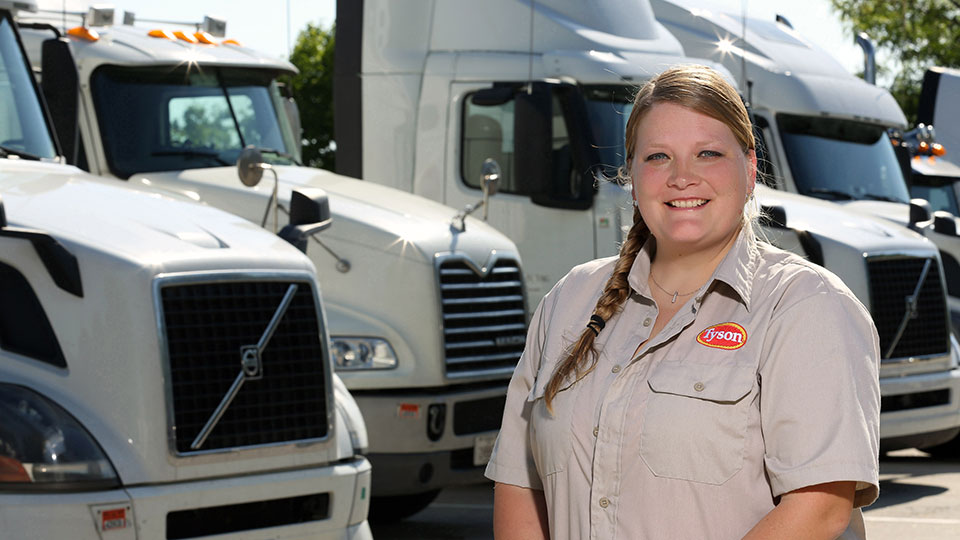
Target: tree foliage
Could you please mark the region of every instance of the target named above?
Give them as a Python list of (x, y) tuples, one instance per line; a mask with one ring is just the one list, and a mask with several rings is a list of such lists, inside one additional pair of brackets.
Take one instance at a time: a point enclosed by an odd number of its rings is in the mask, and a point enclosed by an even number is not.
[(311, 23), (299, 33), (296, 43), (289, 59), (298, 69), (300, 73), (285, 78), (284, 82), (288, 85), (299, 108), (301, 118), (303, 147), (302, 156), (305, 165), (331, 170), (335, 170), (335, 148), (333, 144), (333, 86), (334, 64), (334, 28), (327, 30)]
[(905, 112), (911, 124), (915, 123), (923, 74), (929, 66), (960, 67), (960, 0), (831, 0), (832, 6), (838, 13), (845, 27), (853, 33), (866, 32), (874, 42), (878, 50), (883, 51), (893, 61), (891, 66), (877, 66), (879, 72), (894, 73), (890, 90)]

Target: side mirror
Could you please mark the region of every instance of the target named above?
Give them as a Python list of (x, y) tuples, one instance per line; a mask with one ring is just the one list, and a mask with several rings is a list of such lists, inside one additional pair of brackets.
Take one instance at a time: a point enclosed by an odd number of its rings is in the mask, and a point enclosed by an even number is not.
[(777, 229), (787, 229), (787, 218), (785, 208), (782, 206), (764, 206), (761, 207), (761, 214), (759, 220), (759, 224), (766, 227)]
[(956, 218), (948, 212), (942, 211), (936, 211), (933, 215), (933, 230), (938, 233), (949, 236), (957, 236), (957, 227)]
[(930, 221), (932, 212), (931, 204), (926, 200), (919, 198), (910, 199), (909, 212), (909, 226), (912, 228), (918, 223)]
[(483, 198), (482, 202), (483, 210), (483, 219), (487, 221), (488, 213), (488, 207), (489, 197), (495, 195), (498, 190), (499, 181), (501, 177), (501, 169), (496, 160), (487, 157), (483, 162), (481, 168), (481, 186)]
[(238, 158), (237, 165), (239, 179), (246, 187), (255, 187), (262, 179), (264, 167), (264, 162), (261, 151), (253, 146), (248, 146), (243, 148)]
[(315, 188), (301, 188), (292, 192), (290, 203), (290, 223), (279, 232), (279, 236), (305, 253), (307, 249), (307, 241), (310, 236), (328, 228), (332, 223), (332, 219), (327, 195), (323, 190)]

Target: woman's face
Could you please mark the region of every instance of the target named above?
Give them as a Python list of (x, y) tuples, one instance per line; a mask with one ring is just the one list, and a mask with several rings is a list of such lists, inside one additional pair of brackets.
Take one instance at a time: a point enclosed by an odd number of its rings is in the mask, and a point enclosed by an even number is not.
[(644, 220), (657, 242), (658, 250), (665, 248), (681, 253), (691, 253), (720, 248), (732, 240), (740, 229), (744, 204), (755, 186), (756, 156), (753, 150), (744, 153), (731, 130), (722, 122), (682, 106), (669, 103), (659, 103), (649, 109), (638, 125), (631, 174), (635, 197)]

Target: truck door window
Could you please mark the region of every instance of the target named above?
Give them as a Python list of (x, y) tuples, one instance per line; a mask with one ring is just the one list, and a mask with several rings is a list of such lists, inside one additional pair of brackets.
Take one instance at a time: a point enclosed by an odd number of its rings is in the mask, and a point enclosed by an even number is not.
[(15, 152), (19, 152), (40, 158), (56, 158), (55, 147), (36, 93), (36, 87), (11, 24), (9, 16), (3, 16), (0, 20), (0, 121), (0, 147)]
[(933, 211), (939, 210), (948, 212), (956, 216), (960, 215), (960, 208), (957, 201), (955, 189), (956, 178), (924, 177), (919, 181), (915, 178), (910, 188), (910, 193), (912, 197), (926, 199), (930, 204)]

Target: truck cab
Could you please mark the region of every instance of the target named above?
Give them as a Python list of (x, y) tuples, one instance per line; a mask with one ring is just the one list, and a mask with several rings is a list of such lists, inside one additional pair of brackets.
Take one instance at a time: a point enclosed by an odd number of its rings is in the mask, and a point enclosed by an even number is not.
[(37, 7), (31, 0), (0, 1), (0, 215), (0, 456), (0, 518), (4, 537), (23, 539), (182, 538), (372, 538), (367, 520), (371, 466), (365, 458), (366, 430), (355, 402), (333, 373), (326, 317), (313, 265), (302, 253), (281, 238), (209, 206), (96, 177), (65, 164), (21, 44), (14, 17)]
[[(90, 172), (112, 178), (115, 183), (196, 199), (271, 230), (287, 225), (292, 192), (320, 188), (327, 194), (334, 225), (321, 236), (309, 239), (307, 249), (323, 285), (335, 368), (360, 406), (370, 433), (368, 456), (374, 467), (372, 516), (385, 520), (405, 516), (426, 506), (444, 486), (482, 481), (482, 469), (496, 436), (508, 382), (524, 344), (526, 320), (523, 274), (519, 254), (512, 241), (473, 215), (457, 219), (458, 210), (412, 194), (301, 165), (298, 142), (277, 78), (297, 71), (293, 65), (203, 31), (111, 23), (92, 14), (59, 37), (38, 17), (19, 18), (50, 108), (66, 108), (57, 132), (68, 138), (75, 133), (75, 163)], [(258, 147), (268, 167), (262, 182), (253, 188), (240, 184), (233, 166), (243, 147)], [(50, 53), (50, 41), (64, 43), (58, 54)], [(61, 78), (64, 73), (78, 75), (72, 83)]]
[[(653, 74), (679, 62), (709, 64), (735, 79), (717, 60), (685, 53), (682, 41), (657, 20), (649, 1), (587, 3), (564, 0), (525, 2), (513, 0), (422, 2), (402, 6), (390, 1), (338, 2), (338, 32), (348, 36), (336, 46), (351, 48), (338, 57), (338, 126), (348, 126), (348, 133), (337, 135), (338, 165), (362, 171), (366, 180), (381, 183), (456, 206), (479, 197), (476, 171), (488, 157), (501, 163), (501, 190), (490, 203), (490, 222), (516, 241), (525, 264), (530, 307), (575, 263), (616, 253), (632, 215), (629, 187), (616, 182), (616, 168), (623, 163), (624, 130), (635, 90)], [(950, 333), (943, 271), (936, 247), (924, 236), (893, 222), (804, 196), (758, 185), (756, 199), (769, 210), (764, 230), (772, 242), (822, 265), (841, 277), (870, 311), (880, 332), (883, 352), (881, 444), (886, 449), (931, 445), (952, 438), (960, 428), (960, 373), (957, 369), (958, 348)], [(904, 299), (923, 296), (922, 314), (913, 319)], [(893, 165), (900, 172), (889, 140), (884, 140)]]

